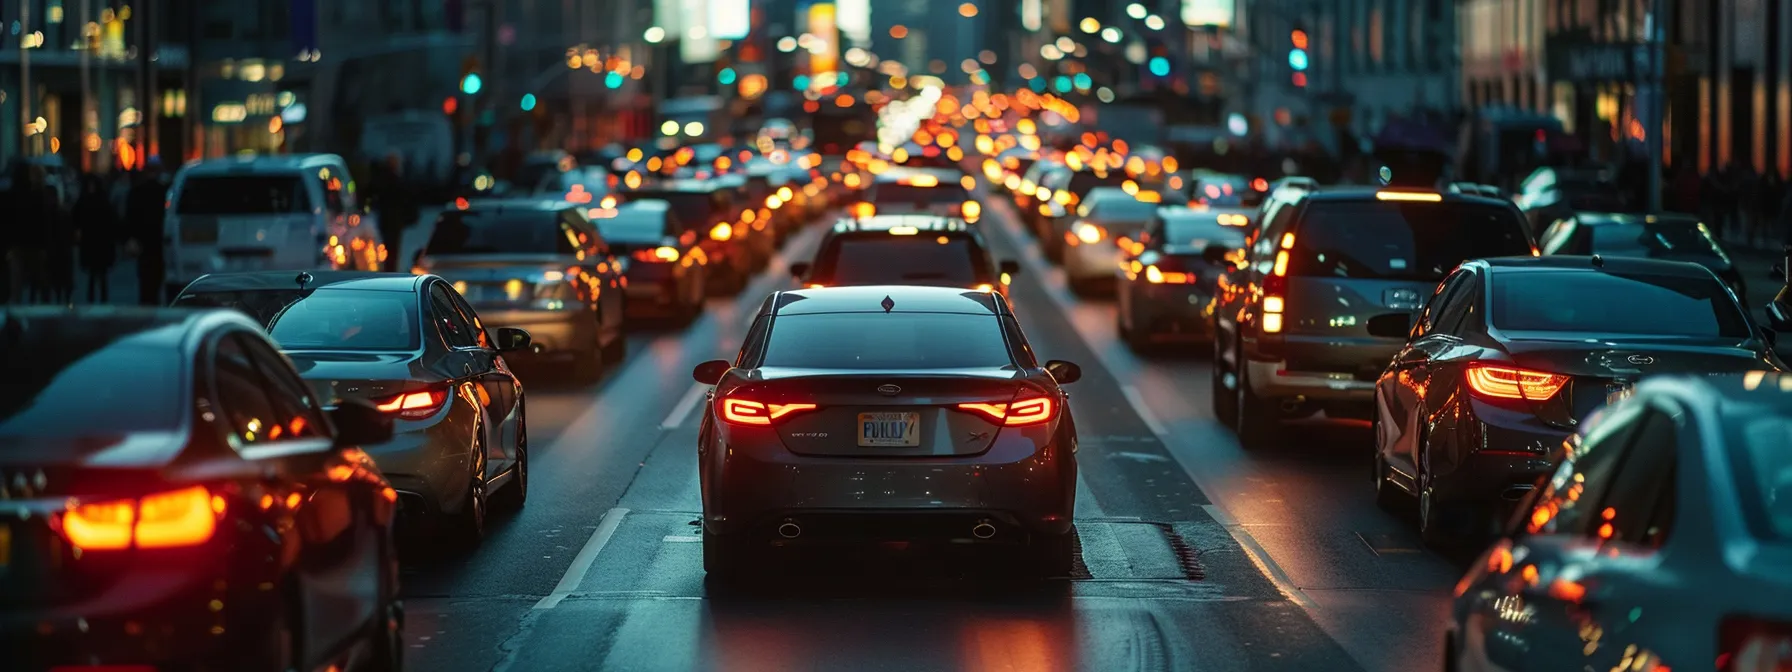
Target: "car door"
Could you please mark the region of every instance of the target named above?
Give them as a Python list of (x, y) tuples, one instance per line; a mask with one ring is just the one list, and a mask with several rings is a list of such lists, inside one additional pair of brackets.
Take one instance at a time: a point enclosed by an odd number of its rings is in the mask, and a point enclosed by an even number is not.
[(354, 469), (332, 445), (329, 426), (319, 404), (285, 359), (263, 336), (242, 329), (221, 335), (210, 352), (215, 398), (210, 402), (232, 432), (227, 441), (245, 460), (263, 466), (264, 501), (278, 504), (292, 524), (277, 531), (290, 555), (304, 621), (296, 626), (304, 640), (298, 648), (303, 651), (326, 651), (357, 635), (357, 629), (373, 615), (378, 599), (382, 539), (375, 533), (361, 482), (334, 476)]
[(1429, 405), (1425, 395), (1431, 384), (1433, 360), (1460, 340), (1453, 331), (1460, 323), (1467, 310), (1465, 303), (1476, 282), (1473, 271), (1459, 269), (1440, 284), (1425, 308), (1419, 312), (1407, 343), (1394, 357), (1388, 368), (1378, 380), (1382, 408), (1378, 444), (1386, 448), (1384, 457), (1390, 465), (1406, 474), (1417, 477), (1422, 445), (1420, 434)]
[(516, 460), (515, 447), (519, 444), (523, 420), (518, 408), (519, 384), (514, 374), (496, 348), (493, 336), (488, 332), (474, 309), (457, 292), (449, 292), (448, 296), (466, 321), (471, 324), (477, 339), (477, 351), (470, 351), (479, 386), (486, 392), (479, 397), (485, 404), (486, 417), (498, 424), (492, 438), (497, 445), (488, 451), (490, 459), (502, 461), (506, 468)]
[(508, 466), (505, 460), (505, 447), (492, 426), (500, 417), (489, 412), (491, 403), (490, 392), (483, 386), (485, 373), (495, 364), (482, 356), (481, 339), (488, 340), (458, 308), (452, 292), (444, 282), (432, 282), (428, 290), (429, 301), (426, 309), (447, 347), (437, 371), (449, 377), (455, 396), (472, 399), (478, 406), (484, 420), (486, 463), (482, 477), (489, 478)]

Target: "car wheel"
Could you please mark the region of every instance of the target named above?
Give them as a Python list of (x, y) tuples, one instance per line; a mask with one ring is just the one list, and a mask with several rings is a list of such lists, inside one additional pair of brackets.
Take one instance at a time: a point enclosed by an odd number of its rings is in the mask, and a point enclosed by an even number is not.
[(473, 447), (475, 476), (471, 478), (460, 509), (450, 519), (451, 539), (461, 546), (469, 548), (478, 546), (484, 539), (486, 518), (489, 508), (489, 495), (483, 475), (484, 429), (476, 426)]
[(1237, 399), (1235, 391), (1227, 386), (1225, 377), (1232, 373), (1227, 367), (1222, 356), (1223, 343), (1217, 337), (1213, 344), (1213, 362), (1210, 370), (1211, 388), (1211, 402), (1216, 419), (1228, 426), (1237, 426)]
[(525, 507), (528, 491), (529, 461), (526, 432), (526, 414), (519, 401), (519, 424), (517, 444), (514, 448), (516, 456), (515, 474), (511, 483), (497, 494), (495, 504), (499, 510), (514, 512)]
[(1237, 371), (1236, 432), (1241, 445), (1247, 450), (1259, 450), (1273, 445), (1280, 436), (1280, 417), (1271, 405), (1273, 400), (1260, 398), (1252, 391), (1249, 379), (1249, 367), (1243, 363), (1241, 351)]
[(1375, 501), (1378, 507), (1386, 511), (1397, 513), (1404, 512), (1413, 505), (1412, 497), (1389, 481), (1389, 468), (1383, 455), (1378, 446), (1372, 459), (1373, 467)]
[(1034, 536), (1031, 546), (1036, 574), (1040, 579), (1069, 579), (1074, 571), (1076, 553), (1079, 545), (1074, 531), (1063, 534)]
[(392, 598), (386, 605), (380, 618), (375, 620), (370, 638), (372, 645), (372, 659), (369, 663), (368, 672), (403, 672), (404, 650), (403, 634), (404, 610), (402, 602)]

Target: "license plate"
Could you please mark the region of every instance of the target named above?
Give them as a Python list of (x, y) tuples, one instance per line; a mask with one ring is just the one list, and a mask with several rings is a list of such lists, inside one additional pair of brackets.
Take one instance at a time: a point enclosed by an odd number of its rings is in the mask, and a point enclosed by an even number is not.
[(858, 418), (860, 429), (859, 445), (869, 447), (911, 447), (919, 445), (918, 427), (920, 414), (903, 412), (876, 412), (874, 413), (859, 413)]
[(1614, 404), (1631, 396), (1633, 389), (1630, 385), (1620, 384), (1616, 385), (1607, 385), (1607, 405)]

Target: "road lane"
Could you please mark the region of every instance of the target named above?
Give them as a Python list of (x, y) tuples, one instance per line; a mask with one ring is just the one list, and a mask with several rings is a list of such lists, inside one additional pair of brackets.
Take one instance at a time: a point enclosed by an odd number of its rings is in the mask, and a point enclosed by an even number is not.
[(1316, 425), (1294, 429), (1280, 449), (1248, 454), (1239, 447), (1233, 433), (1212, 417), (1207, 346), (1168, 347), (1142, 358), (1117, 338), (1112, 301), (1076, 299), (1068, 290), (1062, 271), (1046, 263), (1007, 201), (991, 197), (987, 232), (999, 255), (1021, 260), (1031, 280), (1011, 292), (1030, 335), (1042, 331), (1025, 320), (1028, 315), (1059, 315), (1099, 357), (1101, 366), (1128, 383), (1131, 399), (1144, 416), (1159, 423), (1173, 455), (1228, 518), (1237, 523), (1274, 563), (1266, 573), (1283, 573), (1311, 604), (1314, 617), (1359, 663), (1370, 669), (1420, 669), (1434, 666), (1442, 654), (1441, 639), (1450, 590), (1462, 569), (1421, 547), (1410, 521), (1380, 510), (1372, 501), (1368, 468), (1369, 434), (1365, 426)]

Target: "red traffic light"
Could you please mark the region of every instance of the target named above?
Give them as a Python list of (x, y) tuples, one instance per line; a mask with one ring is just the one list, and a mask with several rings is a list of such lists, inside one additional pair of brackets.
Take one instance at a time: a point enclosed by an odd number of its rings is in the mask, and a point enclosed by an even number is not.
[(1292, 82), (1293, 86), (1303, 88), (1307, 86), (1308, 82), (1306, 74), (1301, 72), (1297, 72), (1292, 74)]
[(454, 97), (451, 96), (444, 99), (442, 106), (443, 113), (450, 116), (454, 115), (458, 109), (458, 100)]
[(1291, 40), (1294, 48), (1304, 50), (1308, 48), (1308, 34), (1303, 30), (1294, 30), (1291, 34)]

